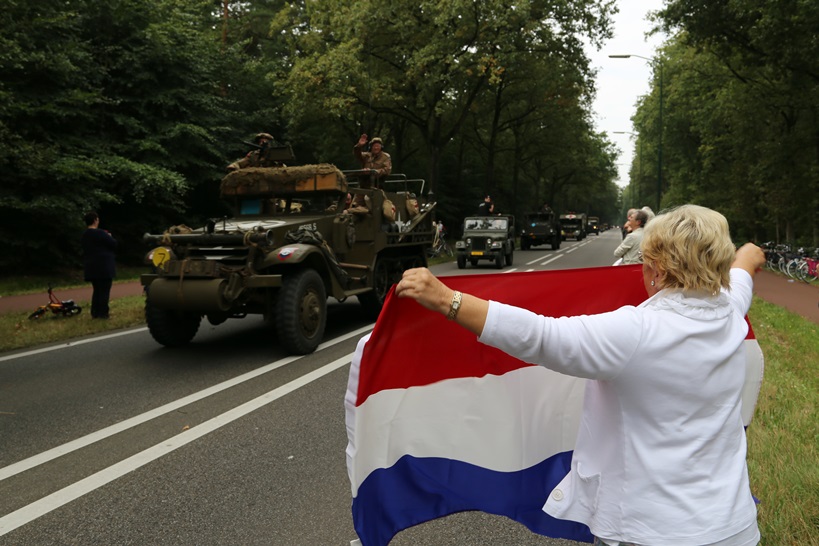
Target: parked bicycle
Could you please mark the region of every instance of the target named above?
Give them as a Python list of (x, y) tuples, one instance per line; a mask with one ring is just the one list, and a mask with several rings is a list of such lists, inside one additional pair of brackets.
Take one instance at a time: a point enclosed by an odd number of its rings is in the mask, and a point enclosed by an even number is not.
[(51, 286), (49, 284), (48, 289), (49, 302), (37, 308), (29, 317), (30, 320), (39, 319), (49, 312), (57, 316), (70, 317), (81, 313), (82, 308), (75, 304), (73, 300), (61, 300), (54, 294)]
[(803, 248), (799, 248), (794, 252), (789, 245), (769, 243), (763, 243), (762, 247), (766, 254), (766, 267), (774, 271), (778, 271), (796, 280), (810, 283), (819, 281), (819, 249), (810, 250)]
[(431, 248), (427, 250), (428, 257), (448, 256), (453, 258), (454, 253), (451, 247), (446, 243), (444, 234), (437, 231), (433, 241), (433, 244)]

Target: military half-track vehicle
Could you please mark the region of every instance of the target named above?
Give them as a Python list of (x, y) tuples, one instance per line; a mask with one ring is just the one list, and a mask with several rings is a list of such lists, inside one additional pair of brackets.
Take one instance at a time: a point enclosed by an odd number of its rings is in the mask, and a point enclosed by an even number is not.
[(147, 292), (145, 309), (148, 328), (155, 341), (166, 346), (182, 346), (193, 339), (204, 317), (213, 325), (251, 314), (262, 314), (278, 336), (279, 343), (294, 355), (313, 352), (322, 340), (327, 319), (327, 301), (329, 297), (342, 301), (354, 295), (371, 315), (376, 318), (392, 284), (398, 281), (405, 269), (426, 265), (426, 251), (432, 244), (434, 233), (430, 212), (435, 204), (422, 201), (423, 182), (394, 174), (378, 184), (382, 189), (375, 189), (369, 171), (341, 171), (329, 163), (292, 167), (248, 168), (231, 172), (221, 181), (221, 197), (233, 208), (233, 218), (214, 219), (196, 230), (176, 225), (162, 234), (145, 234), (144, 240), (155, 247), (148, 255), (155, 272), (141, 276)]
[(478, 216), (465, 218), (463, 226), (463, 236), (456, 244), (456, 256), (458, 268), (462, 269), (466, 267), (467, 260), (474, 268), (482, 260), (491, 260), (498, 270), (506, 265), (512, 266), (515, 243), (515, 216), (501, 215), (499, 216)]
[(527, 214), (523, 218), (520, 237), (520, 245), (522, 250), (527, 250), (533, 246), (550, 244), (553, 251), (559, 249), (562, 240), (561, 231), (561, 225), (556, 214), (551, 210), (546, 210)]

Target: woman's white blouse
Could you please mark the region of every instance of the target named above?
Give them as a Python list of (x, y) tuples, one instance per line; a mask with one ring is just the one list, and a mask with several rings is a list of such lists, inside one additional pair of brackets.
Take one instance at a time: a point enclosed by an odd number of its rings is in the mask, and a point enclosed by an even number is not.
[(586, 386), (582, 419), (569, 475), (549, 494), (544, 510), (554, 517), (586, 523), (595, 535), (629, 542), (683, 546), (709, 544), (727, 538), (755, 523), (756, 511), (749, 485), (746, 461), (746, 440), (740, 412), (740, 397), (745, 375), (744, 341), (748, 328), (745, 317), (752, 300), (752, 278), (742, 269), (731, 270), (731, 289), (716, 296), (663, 290), (637, 307), (628, 306), (600, 315), (552, 318), (492, 301), (480, 340), (527, 362), (541, 365), (562, 373), (592, 379)]

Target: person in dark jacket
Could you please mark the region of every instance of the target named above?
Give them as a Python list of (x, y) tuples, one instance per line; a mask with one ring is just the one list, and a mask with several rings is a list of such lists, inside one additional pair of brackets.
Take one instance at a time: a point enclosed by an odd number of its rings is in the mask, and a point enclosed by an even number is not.
[(92, 211), (86, 214), (84, 218), (87, 228), (83, 233), (81, 240), (84, 256), (84, 280), (92, 283), (93, 291), (91, 309), (92, 318), (109, 319), (109, 305), (110, 293), (115, 272), (115, 251), (117, 247), (117, 242), (108, 231), (99, 228), (100, 219), (97, 213)]

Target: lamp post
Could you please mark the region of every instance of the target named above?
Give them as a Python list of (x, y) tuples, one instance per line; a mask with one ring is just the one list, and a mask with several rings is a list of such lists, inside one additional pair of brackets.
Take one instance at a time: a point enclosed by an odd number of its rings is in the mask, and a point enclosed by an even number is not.
[(638, 133), (623, 131), (614, 131), (613, 134), (627, 134), (633, 136), (637, 139), (638, 145), (638, 175), (637, 182), (635, 186), (636, 192), (636, 200), (638, 204), (640, 200), (640, 187), (642, 179), (642, 138), (641, 140)]
[(659, 112), (658, 153), (657, 197), (656, 212), (659, 213), (660, 209), (662, 185), (662, 167), (663, 135), (663, 68), (661, 60), (656, 57), (651, 58), (639, 55), (631, 54), (621, 54), (619, 55), (609, 55), (609, 58), (621, 59), (625, 59), (633, 57), (645, 60), (652, 64), (657, 69), (659, 89)]

